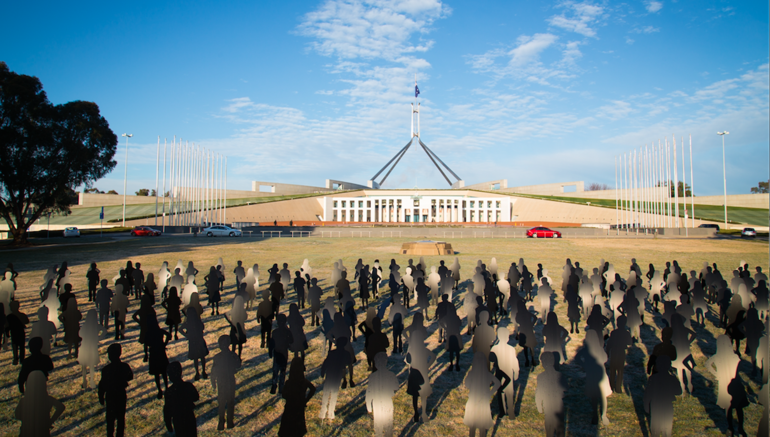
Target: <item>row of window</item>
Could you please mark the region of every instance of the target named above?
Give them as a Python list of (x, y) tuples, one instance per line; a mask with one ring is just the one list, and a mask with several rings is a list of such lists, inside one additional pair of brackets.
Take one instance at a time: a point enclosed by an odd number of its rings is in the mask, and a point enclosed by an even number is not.
[[(339, 201), (335, 200), (333, 203), (333, 208), (339, 208), (339, 202), (342, 208), (348, 208), (347, 204), (349, 203), (351, 208), (356, 208), (356, 201), (358, 204), (358, 208), (364, 208), (364, 203), (366, 203), (366, 208), (371, 208), (373, 200), (361, 200)], [(468, 201), (462, 200), (463, 201), (454, 200), (455, 207), (460, 206), (463, 208), (469, 207), (474, 209), (478, 203), (478, 208), (484, 208), (484, 204), (486, 201), (486, 208), (491, 209), (493, 201), (489, 200), (485, 201), (481, 200), (476, 201), (472, 200)], [(374, 206), (376, 207), (388, 205), (392, 207), (394, 206), (394, 199), (388, 200), (374, 200)], [(433, 207), (438, 206), (444, 206), (445, 204), (443, 199), (436, 200), (434, 198), (431, 203)], [(396, 199), (395, 207), (402, 208), (402, 203), (401, 199)], [(496, 210), (501, 207), (501, 201), (494, 201)], [(419, 200), (413, 200), (413, 207), (419, 207), (420, 205)], [(453, 202), (448, 199), (446, 205), (451, 205)]]

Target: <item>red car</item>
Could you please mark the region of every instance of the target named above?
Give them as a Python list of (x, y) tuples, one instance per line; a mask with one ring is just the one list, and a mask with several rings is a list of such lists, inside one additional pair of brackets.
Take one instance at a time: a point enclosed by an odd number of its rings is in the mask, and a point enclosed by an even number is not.
[(161, 232), (152, 228), (144, 226), (137, 226), (130, 232), (131, 236), (160, 236)]
[(561, 238), (562, 236), (560, 232), (552, 230), (548, 228), (544, 227), (535, 227), (528, 230), (527, 233), (527, 237), (532, 238)]

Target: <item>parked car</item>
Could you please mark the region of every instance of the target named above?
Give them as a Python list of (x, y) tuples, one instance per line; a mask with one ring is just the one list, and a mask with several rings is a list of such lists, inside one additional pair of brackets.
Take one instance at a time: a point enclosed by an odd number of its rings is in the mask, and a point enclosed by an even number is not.
[(711, 228), (716, 229), (716, 233), (720, 231), (720, 229), (719, 225), (715, 224), (702, 224), (698, 226), (700, 227), (698, 228)]
[(80, 232), (78, 228), (76, 227), (68, 227), (64, 229), (63, 233), (63, 237), (81, 237)]
[(749, 237), (753, 238), (757, 236), (755, 229), (753, 228), (744, 228), (741, 233), (741, 236), (744, 237)]
[(552, 230), (548, 228), (544, 227), (535, 227), (527, 230), (527, 237), (532, 238), (561, 238), (562, 236), (560, 232)]
[(160, 236), (162, 232), (149, 227), (143, 226), (137, 226), (130, 232), (131, 236)]
[(242, 232), (238, 229), (233, 228), (226, 225), (216, 225), (202, 229), (201, 233), (209, 237), (218, 236), (225, 236), (238, 237), (242, 236)]

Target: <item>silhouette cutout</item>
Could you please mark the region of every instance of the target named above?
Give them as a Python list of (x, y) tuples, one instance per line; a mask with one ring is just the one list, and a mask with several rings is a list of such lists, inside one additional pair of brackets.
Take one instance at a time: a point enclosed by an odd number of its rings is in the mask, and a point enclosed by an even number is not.
[(167, 366), (169, 362), (166, 351), (166, 347), (171, 338), (170, 333), (159, 326), (157, 321), (154, 317), (150, 316), (147, 320), (145, 339), (149, 347), (148, 373), (154, 377), (155, 382), (158, 392), (158, 399), (162, 398), (163, 392), (160, 385), (160, 379), (163, 378), (164, 382), (164, 388), (168, 388)]
[(728, 387), (730, 383), (735, 377), (740, 358), (733, 352), (729, 337), (723, 334), (717, 337), (717, 345), (716, 354), (709, 358), (705, 364), (706, 368), (713, 374), (717, 381), (718, 389), (717, 405), (726, 410), (730, 407), (731, 397), (728, 391)]
[(230, 350), (230, 337), (226, 335), (221, 335), (218, 340), (220, 352), (213, 357), (213, 362), (211, 374), (211, 381), (213, 389), (217, 390), (218, 412), (218, 424), (217, 429), (221, 430), (225, 429), (225, 418), (227, 422), (227, 428), (230, 429), (234, 427), (234, 412), (236, 383), (235, 374), (241, 366), (241, 361), (240, 357)]
[(369, 413), (373, 413), (375, 436), (380, 437), (390, 437), (393, 433), (393, 397), (395, 393), (399, 388), (398, 380), (395, 374), (387, 369), (387, 356), (385, 352), (378, 352), (373, 359), (377, 370), (370, 375), (367, 389), (365, 402)]
[(49, 320), (48, 308), (44, 306), (38, 309), (37, 316), (38, 314), (38, 321), (32, 324), (30, 335), (30, 338), (39, 337), (43, 340), (43, 345), (41, 352), (46, 355), (50, 355), (51, 349), (51, 345), (55, 342), (56, 334), (56, 325)]
[[(87, 312), (85, 321), (81, 330), (82, 342), (77, 358), (81, 368), (83, 389), (96, 387), (95, 378), (96, 366), (100, 364), (99, 351), (99, 342), (107, 337), (106, 329), (98, 323), (96, 311), (92, 309)], [(87, 374), (89, 374), (88, 383), (87, 380)]]
[(285, 379), (286, 367), (288, 364), (288, 358), (289, 348), (292, 344), (294, 340), (291, 331), (286, 325), (286, 315), (278, 313), (276, 317), (277, 327), (272, 333), (268, 349), (269, 358), (273, 358), (272, 375), (272, 385), (270, 391), (271, 394), (276, 394), (276, 388), (282, 393)]
[(393, 346), (393, 353), (399, 353), (403, 352), (403, 342), (402, 335), (404, 327), (404, 322), (408, 313), (406, 308), (401, 304), (400, 297), (397, 293), (392, 296), (393, 301), (388, 317), (388, 321), (392, 328)]
[[(188, 342), (188, 359), (193, 360), (195, 371), (194, 381), (198, 381), (201, 377), (208, 380), (206, 369), (206, 356), (210, 353), (204, 335), (205, 327), (197, 311), (188, 311), (186, 315), (186, 320), (180, 327), (183, 336), (187, 338)], [(199, 372), (199, 361), (201, 362), (202, 368), (202, 376)]]
[(489, 364), (489, 356), (492, 344), (496, 341), (495, 329), (488, 324), (489, 312), (482, 312), (479, 317), (480, 321), (479, 325), (474, 333), (472, 341), (472, 348), (474, 355), (481, 354), (487, 358), (487, 364)]
[[(426, 336), (425, 330), (417, 330), (413, 334), (405, 361), (410, 365), (410, 374), (408, 384), (407, 393), (413, 396), (413, 405), (415, 416), (415, 422), (423, 421), (427, 421), (428, 399), (432, 391), (429, 375), (429, 370), (430, 366), (436, 359), (436, 355), (425, 346)], [(423, 413), (419, 414), (417, 398), (421, 398), (422, 412)], [(418, 383), (413, 375), (413, 371), (417, 373), (422, 381)]]
[(59, 317), (64, 327), (64, 335), (63, 340), (68, 348), (68, 356), (72, 358), (72, 349), (75, 348), (75, 356), (77, 356), (80, 342), (80, 321), (82, 318), (82, 313), (77, 309), (77, 304), (74, 298), (69, 298), (68, 307)]
[(272, 283), (269, 287), (272, 308), (273, 314), (278, 314), (280, 311), (280, 304), (281, 300), (285, 298), (285, 289), (282, 283), (279, 280)]
[(204, 277), (206, 288), (206, 292), (208, 296), (208, 303), (212, 310), (211, 315), (219, 314), (219, 302), (221, 301), (220, 284), (220, 275), (216, 268), (213, 265), (210, 269), (209, 274)]
[[(49, 436), (54, 423), (61, 415), (66, 408), (62, 402), (48, 394), (46, 376), (40, 371), (34, 371), (29, 375), (26, 392), (19, 403), (15, 411), (15, 417), (22, 422), (20, 432), (20, 436), (27, 437)], [(53, 416), (50, 415), (53, 408), (54, 410)]]
[(97, 291), (95, 299), (95, 305), (98, 312), (100, 325), (104, 326), (106, 331), (109, 327), (109, 319), (111, 304), (114, 294), (112, 290), (107, 287), (108, 282), (105, 278), (101, 282), (101, 288)]
[(506, 327), (499, 327), (497, 330), (497, 344), (492, 347), (490, 356), (490, 360), (494, 365), (494, 374), (497, 379), (502, 382), (497, 394), (500, 416), (506, 414), (512, 418), (514, 414), (514, 400), (516, 384), (519, 374), (519, 364), (515, 347), (508, 344), (510, 333)]
[(246, 271), (241, 260), (237, 260), (237, 265), (233, 271), (235, 277), (236, 283), (236, 289), (240, 289), (240, 284), (246, 276)]
[(696, 337), (696, 333), (684, 325), (684, 318), (678, 314), (672, 316), (672, 343), (676, 349), (676, 359), (672, 360), (671, 364), (682, 384), (683, 388), (687, 388), (690, 393), (693, 389), (691, 372), (696, 363), (691, 354), (690, 346)]
[(544, 352), (553, 352), (557, 354), (557, 365), (568, 360), (564, 352), (566, 343), (569, 341), (569, 335), (566, 329), (559, 324), (557, 314), (554, 312), (549, 312), (547, 316), (547, 322), (543, 328), (542, 333), (545, 338)]
[(361, 300), (361, 304), (363, 308), (367, 308), (369, 304), (370, 292), (369, 286), (370, 282), (369, 271), (369, 265), (365, 266), (362, 266), (357, 273), (359, 286), (359, 296)]
[(540, 358), (544, 371), (536, 377), (537, 385), (535, 396), (535, 402), (539, 413), (544, 414), (544, 421), (547, 437), (564, 436), (564, 429), (565, 411), (563, 398), (567, 390), (567, 385), (566, 378), (557, 370), (555, 353), (549, 352), (544, 352)]
[(577, 353), (575, 357), (575, 362), (582, 367), (585, 373), (585, 394), (591, 404), (592, 420), (592, 424), (598, 424), (597, 406), (601, 415), (602, 421), (605, 426), (609, 424), (609, 420), (607, 416), (607, 398), (611, 393), (611, 387), (604, 366), (608, 358), (602, 346), (602, 342), (599, 336), (595, 330), (588, 330), (586, 334), (583, 347)]
[[(234, 352), (238, 349), (238, 356), (240, 360), (242, 353), (243, 345), (247, 342), (247, 336), (245, 326), (247, 316), (243, 301), (240, 296), (236, 296), (233, 302), (232, 309), (228, 314), (225, 314), (225, 318), (230, 325), (230, 343)], [(269, 333), (272, 326), (272, 318), (271, 316), (267, 332)]]
[(270, 341), (272, 330), (273, 317), (274, 317), (273, 305), (269, 299), (269, 291), (265, 290), (263, 293), (263, 300), (259, 305), (257, 311), (257, 320), (260, 324), (261, 330), (261, 346), (262, 348), (266, 347), (266, 342)]
[(337, 337), (335, 341), (336, 348), (329, 352), (321, 367), (321, 376), (324, 377), (323, 395), (319, 417), (321, 419), (334, 419), (337, 399), (341, 381), (343, 381), (346, 367), (350, 367), (350, 371), (352, 374), (352, 359), (347, 349), (348, 341), (348, 337)]
[(662, 436), (666, 437), (672, 435), (673, 419), (674, 408), (673, 403), (678, 395), (682, 395), (682, 389), (679, 380), (670, 373), (671, 363), (668, 356), (664, 355), (658, 358), (657, 363), (658, 372), (654, 374), (648, 379), (644, 394), (643, 401), (644, 408), (646, 413), (650, 414), (650, 430), (651, 436), (655, 437)]
[(288, 326), (292, 334), (293, 340), (290, 346), (290, 350), (294, 353), (294, 357), (300, 356), (304, 361), (305, 352), (308, 348), (307, 340), (304, 331), (305, 320), (300, 313), (297, 304), (292, 303), (289, 308), (289, 315), (287, 319)]
[(127, 398), (126, 388), (131, 380), (133, 380), (133, 373), (129, 365), (121, 361), (122, 348), (119, 343), (113, 343), (108, 348), (108, 355), (110, 362), (101, 370), (101, 378), (98, 388), (98, 393), (99, 403), (105, 407), (107, 430), (108, 436), (112, 437), (115, 429), (115, 422), (117, 422), (117, 437), (123, 437), (125, 428), (125, 417)]
[(454, 284), (453, 289), (457, 290), (459, 283), (461, 279), (460, 275), (460, 271), (461, 267), (459, 262), (459, 258), (456, 257), (454, 262), (452, 266), (450, 267), (451, 273), (451, 277), (454, 282)]
[(200, 398), (197, 390), (193, 384), (182, 379), (182, 365), (178, 362), (174, 361), (169, 364), (167, 372), (172, 384), (166, 391), (165, 400), (163, 411), (165, 425), (168, 432), (181, 436), (197, 436), (197, 426), (195, 412), (195, 404)]
[(606, 350), (609, 357), (609, 382), (614, 393), (622, 393), (623, 383), (623, 378), (627, 349), (632, 345), (633, 339), (626, 327), (626, 316), (620, 316), (617, 321), (616, 325), (616, 329), (612, 331), (606, 345)]
[(323, 294), (323, 290), (317, 285), (317, 278), (311, 278), (310, 283), (308, 290), (308, 299), (310, 303), (311, 326), (315, 326), (319, 325), (320, 321), (318, 313), (320, 311), (321, 303), (321, 299)]
[(519, 307), (516, 316), (517, 327), (516, 334), (519, 344), (524, 349), (525, 361), (525, 366), (529, 367), (530, 363), (529, 355), (532, 354), (532, 361), (533, 365), (536, 365), (536, 361), (534, 353), (534, 349), (537, 345), (537, 342), (534, 331), (534, 324), (536, 323), (537, 319), (532, 313), (528, 311), (523, 301), (518, 302)]
[[(13, 355), (13, 365), (17, 365), (20, 360), (24, 360), (25, 356), (26, 330), (26, 325), (29, 324), (29, 319), (27, 315), (19, 310), (20, 304), (18, 301), (12, 301), (9, 305), (10, 311), (6, 317), (7, 329), (10, 333), (12, 351)], [(41, 348), (43, 347), (41, 343)]]
[(88, 283), (88, 301), (90, 302), (94, 300), (96, 296), (97, 288), (100, 282), (100, 271), (97, 267), (97, 265), (94, 261), (90, 266), (86, 274), (86, 276)]
[(742, 436), (747, 436), (747, 435), (744, 429), (744, 414), (743, 409), (750, 405), (747, 395), (745, 386), (740, 376), (737, 373), (734, 378), (727, 387), (728, 392), (731, 397), (730, 405), (726, 411), (728, 426), (728, 430), (732, 433), (734, 429), (733, 424), (733, 410), (735, 410), (737, 414), (738, 424), (738, 434)]
[(178, 339), (178, 328), (181, 323), (181, 317), (180, 308), (182, 304), (182, 300), (178, 296), (176, 287), (171, 287), (169, 290), (169, 295), (161, 304), (162, 306), (167, 312), (165, 323), (169, 328), (169, 330), (174, 332), (175, 339)]
[(469, 392), (468, 400), (466, 404), (464, 419), (464, 424), (469, 427), (469, 437), (475, 437), (477, 428), (481, 437), (486, 436), (487, 432), (494, 424), (491, 413), (490, 399), (492, 395), (497, 392), (502, 383), (489, 371), (489, 367), (484, 356), (480, 354), (474, 354), (472, 366), (463, 383)]
[(291, 363), (289, 375), (282, 392), (282, 397), (286, 400), (278, 434), (279, 437), (300, 437), (307, 434), (305, 413), (307, 404), (316, 392), (316, 388), (304, 375), (305, 368), (303, 358), (299, 357), (294, 357)]
[(307, 285), (305, 279), (301, 275), (301, 271), (295, 271), (295, 277), (293, 285), (296, 293), (297, 294), (298, 304), (300, 308), (304, 309), (305, 306), (306, 286)]
[(17, 381), (20, 393), (24, 394), (25, 385), (30, 374), (34, 371), (41, 371), (47, 378), (49, 373), (55, 368), (50, 357), (42, 353), (43, 342), (40, 337), (32, 337), (29, 342), (30, 355), (21, 361), (21, 367)]
[[(390, 344), (386, 334), (382, 332), (380, 319), (375, 316), (371, 322), (371, 332), (365, 345), (365, 349), (369, 366), (369, 370), (377, 370), (376, 363), (376, 356), (381, 353), (385, 355), (387, 360), (387, 351)], [(366, 321), (361, 324), (366, 327)], [(367, 328), (362, 329), (365, 331)]]

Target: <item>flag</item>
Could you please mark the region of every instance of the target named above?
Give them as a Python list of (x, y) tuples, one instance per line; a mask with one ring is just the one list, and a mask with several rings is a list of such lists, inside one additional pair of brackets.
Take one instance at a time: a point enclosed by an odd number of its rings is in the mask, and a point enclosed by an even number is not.
[(415, 83), (415, 98), (417, 98), (419, 96), (420, 92), (418, 87)]

